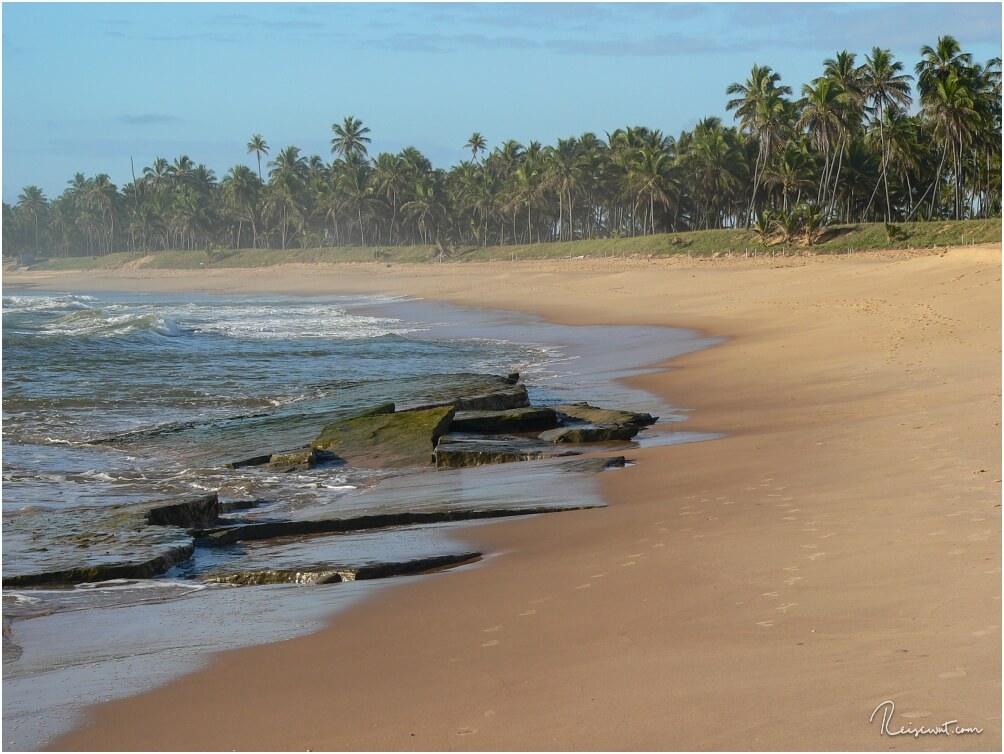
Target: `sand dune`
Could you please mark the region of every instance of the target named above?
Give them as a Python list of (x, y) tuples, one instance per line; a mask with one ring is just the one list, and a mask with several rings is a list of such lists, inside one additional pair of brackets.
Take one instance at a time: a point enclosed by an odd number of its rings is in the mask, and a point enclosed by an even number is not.
[[(993, 245), (945, 251), (763, 260), (659, 261), (603, 260), (406, 267), (362, 266), (183, 273), (8, 277), (7, 281), (59, 288), (404, 293), (475, 305), (533, 311), (563, 323), (672, 324), (698, 328), (729, 342), (679, 359), (633, 382), (694, 411), (686, 429), (729, 433), (724, 440), (635, 450), (636, 466), (603, 477), (610, 508), (476, 528), (465, 536), (494, 556), (476, 568), (445, 573), (386, 593), (312, 637), (220, 655), (210, 668), (149, 693), (96, 708), (89, 725), (56, 742), (55, 749), (653, 749), (997, 749), (1001, 748), (1001, 332), (1001, 248)], [(983, 733), (884, 737), (869, 716), (886, 699), (896, 703), (891, 728), (957, 723)]]

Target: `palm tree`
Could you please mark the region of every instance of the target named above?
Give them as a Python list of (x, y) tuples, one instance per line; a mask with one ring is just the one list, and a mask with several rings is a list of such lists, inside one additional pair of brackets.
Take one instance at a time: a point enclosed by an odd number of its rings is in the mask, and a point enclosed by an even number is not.
[(41, 189), (33, 184), (24, 188), (18, 198), (18, 208), (28, 213), (32, 216), (34, 225), (35, 249), (36, 255), (39, 250), (39, 244), (38, 225), (39, 215), (45, 211), (48, 206), (48, 202)]
[(628, 171), (624, 178), (625, 191), (636, 205), (642, 203), (646, 204), (646, 215), (642, 222), (643, 234), (648, 232), (655, 233), (655, 206), (656, 202), (667, 208), (673, 203), (671, 196), (675, 189), (672, 185), (670, 175), (671, 158), (668, 152), (650, 143), (639, 148), (634, 158), (629, 165)]
[(244, 220), (249, 221), (252, 227), (252, 246), (256, 248), (258, 244), (258, 236), (257, 221), (262, 183), (246, 165), (236, 165), (230, 169), (222, 184), (224, 198), (238, 218), (238, 231), (236, 245), (240, 249), (241, 226)]
[(924, 115), (931, 125), (933, 137), (943, 142), (943, 156), (938, 171), (939, 177), (949, 148), (952, 150), (955, 185), (955, 195), (954, 210), (955, 219), (960, 219), (962, 198), (961, 193), (963, 165), (963, 151), (980, 125), (980, 115), (975, 109), (973, 96), (959, 75), (953, 71), (945, 79), (936, 79), (932, 87), (923, 99)]
[[(559, 139), (556, 146), (545, 149), (547, 164), (546, 168), (548, 186), (557, 192), (559, 202), (558, 239), (562, 240), (566, 234), (566, 226), (568, 240), (573, 240), (574, 213), (573, 196), (577, 188), (582, 174), (578, 141), (574, 137), (567, 139)], [(567, 223), (563, 213), (566, 199), (568, 208)]]
[(395, 231), (399, 206), (399, 198), (407, 187), (409, 182), (406, 164), (402, 157), (385, 152), (379, 154), (373, 163), (372, 187), (377, 194), (383, 196), (390, 202), (392, 213), (389, 236), (390, 244), (394, 243)]
[(466, 148), (471, 150), (472, 154), (472, 160), (476, 162), (478, 154), (485, 151), (487, 148), (487, 143), (483, 136), (478, 132), (474, 132), (464, 146)]
[(907, 108), (912, 102), (909, 82), (913, 76), (899, 73), (903, 68), (902, 63), (894, 61), (890, 51), (875, 47), (870, 55), (865, 56), (866, 61), (862, 69), (863, 93), (874, 122), (878, 122), (881, 147), (881, 179), (885, 186), (886, 206), (886, 222), (891, 222), (891, 207), (888, 184), (887, 158), (883, 122), (883, 113), (890, 108)]
[(947, 79), (950, 74), (963, 75), (964, 71), (972, 67), (972, 54), (962, 53), (960, 45), (954, 37), (947, 35), (939, 38), (935, 46), (924, 45), (920, 51), (923, 59), (914, 66), (917, 77), (918, 90), (922, 99), (932, 91), (937, 81)]
[(802, 87), (803, 100), (801, 104), (801, 115), (796, 125), (799, 130), (806, 130), (814, 148), (822, 153), (824, 160), (817, 196), (817, 203), (825, 205), (827, 188), (833, 169), (838, 146), (848, 127), (848, 114), (853, 103), (852, 96), (837, 80), (824, 77)]
[(260, 134), (254, 134), (251, 138), (246, 146), (248, 154), (255, 153), (257, 158), (259, 181), (263, 182), (261, 168), (261, 161), (262, 155), (268, 155), (269, 151), (269, 147), (267, 143)]
[(351, 116), (346, 116), (341, 124), (332, 124), (332, 130), (335, 135), (331, 141), (331, 149), (332, 153), (338, 154), (347, 159), (350, 155), (357, 154), (365, 156), (367, 152), (366, 144), (370, 143), (371, 139), (365, 135), (371, 131), (368, 127), (363, 126), (362, 121)]
[(741, 95), (727, 102), (726, 109), (735, 111), (735, 118), (740, 121), (741, 128), (758, 141), (758, 152), (749, 207), (746, 220), (748, 226), (753, 216), (758, 188), (768, 161), (785, 134), (787, 117), (790, 113), (789, 104), (783, 97), (792, 93), (791, 87), (778, 85), (782, 77), (768, 66), (754, 65), (745, 84), (735, 82), (727, 88), (726, 93)]

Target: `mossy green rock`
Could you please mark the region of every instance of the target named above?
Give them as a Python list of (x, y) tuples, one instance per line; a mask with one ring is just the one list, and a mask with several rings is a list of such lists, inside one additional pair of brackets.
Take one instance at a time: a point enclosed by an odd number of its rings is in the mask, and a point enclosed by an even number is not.
[(272, 454), (268, 465), (271, 470), (288, 471), (312, 469), (319, 463), (319, 453), (314, 447), (308, 447), (294, 450), (281, 452)]
[(352, 465), (373, 468), (421, 466), (429, 464), (432, 451), (437, 441), (447, 430), (455, 414), (455, 408), (451, 405), (351, 418), (327, 425), (311, 444), (315, 449), (335, 453)]
[(645, 426), (653, 424), (658, 418), (646, 413), (639, 413), (615, 409), (608, 409), (592, 406), (587, 403), (578, 403), (557, 405), (552, 407), (566, 424), (581, 422), (593, 425), (622, 425)]
[(450, 425), (450, 432), (493, 433), (514, 433), (538, 431), (558, 426), (558, 418), (554, 410), (548, 408), (523, 407), (497, 411), (458, 411)]
[(600, 425), (596, 426), (572, 426), (553, 429), (540, 433), (538, 437), (545, 442), (556, 443), (585, 443), (615, 441), (627, 441), (634, 437), (639, 431), (639, 427), (635, 425)]

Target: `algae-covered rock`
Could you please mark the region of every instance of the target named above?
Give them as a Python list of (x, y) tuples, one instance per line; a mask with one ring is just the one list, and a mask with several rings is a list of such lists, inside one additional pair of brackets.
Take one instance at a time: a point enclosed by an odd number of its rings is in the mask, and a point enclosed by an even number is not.
[(556, 427), (558, 423), (558, 417), (554, 410), (549, 408), (522, 407), (513, 409), (494, 411), (458, 411), (450, 425), (450, 432), (495, 433), (510, 433), (531, 432)]
[(539, 439), (552, 443), (582, 443), (631, 440), (638, 432), (640, 428), (635, 425), (598, 425), (594, 426), (577, 426), (561, 427), (543, 432), (538, 435)]
[(442, 468), (458, 468), (534, 460), (580, 454), (578, 450), (556, 450), (553, 445), (539, 442), (525, 438), (504, 435), (493, 437), (478, 437), (455, 435), (446, 435), (440, 439), (435, 451), (433, 459), (436, 466)]
[(430, 455), (437, 441), (447, 430), (455, 414), (453, 405), (351, 418), (326, 425), (311, 445), (318, 450), (334, 452), (352, 465), (373, 468), (429, 465)]
[(594, 425), (622, 425), (645, 426), (653, 424), (658, 418), (646, 413), (639, 413), (615, 409), (608, 409), (592, 406), (587, 403), (581, 403), (565, 404), (552, 406), (566, 424), (582, 422)]
[(269, 468), (273, 470), (288, 471), (312, 469), (320, 462), (320, 454), (313, 446), (299, 449), (275, 453), (270, 456)]

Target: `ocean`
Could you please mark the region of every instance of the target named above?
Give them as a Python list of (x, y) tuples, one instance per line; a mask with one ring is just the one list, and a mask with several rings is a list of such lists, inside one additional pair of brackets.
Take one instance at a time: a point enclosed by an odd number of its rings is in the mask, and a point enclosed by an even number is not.
[[(139, 545), (119, 531), (85, 532), (95, 511), (214, 492), (237, 509), (223, 516), (251, 522), (315, 515), (348, 516), (417, 509), (601, 505), (593, 474), (563, 474), (554, 462), (541, 461), (445, 471), (365, 469), (340, 464), (286, 473), (259, 467), (228, 469), (226, 463), (306, 444), (324, 424), (380, 402), (393, 401), (399, 409), (426, 404), (447, 375), (520, 373), (534, 406), (582, 400), (660, 415), (664, 424), (683, 420), (687, 413), (616, 381), (671, 357), (712, 343), (691, 331), (637, 327), (562, 328), (528, 315), (467, 309), (419, 300), (373, 296), (237, 296), (5, 291), (3, 299), (3, 564), (5, 577), (73, 563), (82, 533), (105, 538), (110, 558)], [(60, 587), (4, 588), (4, 746), (34, 749), (74, 722), (85, 704), (138, 690), (199, 666), (212, 651), (287, 638), (318, 628), (337, 609), (411, 577), (326, 585), (299, 583), (236, 587), (207, 580), (214, 572), (256, 569), (308, 570), (314, 564), (368, 565), (467, 553), (456, 523), (252, 542), (197, 553), (162, 576)], [(710, 438), (692, 432), (661, 432), (638, 442), (683, 442)]]

